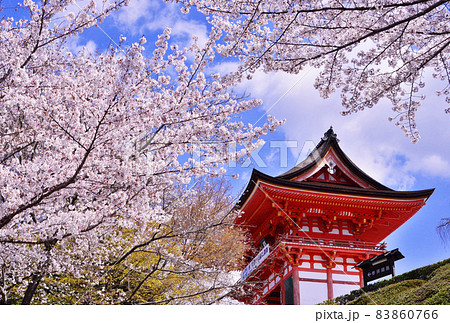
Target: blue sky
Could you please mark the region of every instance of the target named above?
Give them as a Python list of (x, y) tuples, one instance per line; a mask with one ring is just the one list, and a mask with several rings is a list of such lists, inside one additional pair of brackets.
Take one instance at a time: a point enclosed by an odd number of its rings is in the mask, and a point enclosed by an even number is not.
[[(435, 192), (421, 211), (386, 239), (389, 249), (398, 248), (406, 257), (396, 263), (398, 274), (448, 258), (450, 254), (450, 240), (445, 246), (436, 229), (442, 217), (450, 217), (450, 148), (450, 115), (444, 114), (445, 102), (432, 93), (440, 86), (428, 77), (428, 96), (417, 114), (417, 125), (422, 139), (414, 145), (394, 123), (388, 121), (388, 117), (393, 115), (388, 102), (382, 99), (375, 108), (344, 117), (340, 115), (341, 108), (339, 93), (323, 100), (312, 86), (317, 70), (307, 68), (301, 74), (293, 75), (282, 73), (265, 74), (258, 71), (253, 79), (240, 85), (235, 91), (250, 93), (252, 97), (263, 99), (264, 105), (244, 117), (251, 123), (259, 119), (258, 125), (262, 125), (267, 113), (287, 122), (274, 133), (263, 138), (267, 142), (247, 167), (240, 167), (231, 171), (240, 173), (240, 179), (232, 181), (236, 193), (241, 192), (246, 186), (253, 167), (267, 174), (275, 176), (296, 165), (302, 152), (302, 148), (317, 144), (331, 125), (337, 134), (343, 151), (365, 172), (383, 184), (397, 190), (417, 190), (435, 188)], [(106, 20), (100, 27), (86, 31), (70, 42), (73, 51), (85, 47), (92, 51), (105, 49), (108, 45), (118, 43), (120, 34), (126, 35), (128, 43), (136, 41), (144, 34), (147, 39), (147, 53), (151, 55), (153, 39), (166, 27), (172, 27), (172, 40), (181, 46), (190, 43), (192, 34), (198, 36), (201, 43), (206, 39), (208, 28), (204, 16), (192, 12), (187, 15), (180, 13), (179, 6), (158, 0), (131, 0), (130, 5)], [(235, 66), (234, 62), (218, 60), (214, 69), (226, 71)], [(280, 141), (287, 141), (287, 160), (280, 158)], [(2, 3), (7, 8), (9, 1), (14, 5), (17, 1), (12, 0)], [(255, 162), (259, 156), (266, 166)]]

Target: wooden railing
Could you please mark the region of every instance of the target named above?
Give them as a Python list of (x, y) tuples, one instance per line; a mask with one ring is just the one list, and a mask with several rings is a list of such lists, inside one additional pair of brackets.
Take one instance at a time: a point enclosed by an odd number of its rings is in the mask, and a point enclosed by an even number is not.
[(282, 235), (274, 245), (277, 245), (282, 242), (289, 243), (302, 244), (322, 246), (334, 246), (348, 248), (370, 249), (373, 250), (386, 250), (386, 243), (377, 243), (358, 241), (350, 241), (330, 239), (301, 237), (292, 235)]

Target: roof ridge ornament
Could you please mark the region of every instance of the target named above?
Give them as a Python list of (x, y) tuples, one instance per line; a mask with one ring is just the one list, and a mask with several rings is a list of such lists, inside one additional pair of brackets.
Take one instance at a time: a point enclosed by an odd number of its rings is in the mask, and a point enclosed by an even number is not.
[(324, 133), (324, 137), (320, 138), (324, 141), (326, 141), (330, 138), (335, 138), (338, 143), (341, 140), (337, 139), (337, 134), (333, 131), (333, 127), (331, 125), (328, 131)]

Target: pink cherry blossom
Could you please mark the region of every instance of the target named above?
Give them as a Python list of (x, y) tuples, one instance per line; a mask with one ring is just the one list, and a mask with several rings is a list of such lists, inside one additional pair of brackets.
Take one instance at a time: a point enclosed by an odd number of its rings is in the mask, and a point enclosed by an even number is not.
[[(240, 71), (249, 75), (259, 69), (266, 71), (282, 71), (297, 74), (307, 66), (322, 69), (314, 85), (325, 99), (335, 91), (340, 91), (345, 115), (373, 107), (383, 98), (390, 100), (393, 112), (393, 119), (415, 143), (419, 138), (415, 118), (418, 109), (424, 99), (423, 95), (427, 74), (433, 73), (433, 77), (441, 82), (436, 91), (445, 95), (446, 101), (450, 103), (449, 90), (450, 79), (449, 44), (450, 9), (447, 0), (417, 0), (405, 1), (389, 0), (327, 1), (319, 0), (297, 1), (271, 0), (246, 1), (210, 0), (177, 0), (188, 8), (193, 7), (207, 15), (210, 21), (223, 36), (215, 47), (222, 55), (238, 57), (242, 63)], [(448, 114), (450, 108), (443, 108)]]

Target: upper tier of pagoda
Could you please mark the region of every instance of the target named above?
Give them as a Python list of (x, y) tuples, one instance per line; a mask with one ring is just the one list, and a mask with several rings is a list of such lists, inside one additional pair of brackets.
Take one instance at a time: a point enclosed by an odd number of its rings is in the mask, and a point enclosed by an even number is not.
[[(320, 142), (304, 161), (285, 173), (278, 176), (273, 177), (254, 169), (247, 187), (236, 206), (240, 209), (240, 214), (235, 223), (247, 226), (252, 234), (263, 235), (264, 227), (273, 226), (274, 218), (283, 218), (287, 224), (294, 222), (298, 227), (302, 220), (313, 217), (320, 219), (322, 233), (330, 230), (335, 222), (348, 223), (348, 229), (353, 239), (377, 243), (384, 239), (417, 212), (425, 203), (435, 189), (412, 191), (398, 191), (390, 189), (372, 178), (357, 167), (339, 147), (337, 136), (331, 127), (324, 135)], [(309, 234), (314, 238), (315, 233)]]

